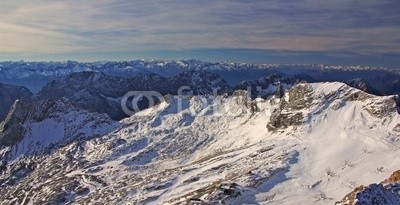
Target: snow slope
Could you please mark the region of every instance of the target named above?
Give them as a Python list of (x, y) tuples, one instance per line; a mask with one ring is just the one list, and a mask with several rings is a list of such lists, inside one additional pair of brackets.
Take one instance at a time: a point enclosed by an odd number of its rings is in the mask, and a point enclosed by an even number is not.
[(121, 125), (113, 131), (99, 137), (77, 141), (54, 151), (44, 159), (32, 159), (30, 172), (15, 184), (4, 186), (4, 174), (0, 180), (0, 199), (5, 205), (14, 202), (40, 204), (47, 202), (85, 204), (184, 204), (199, 202), (215, 204), (221, 203), (230, 204), (331, 204), (341, 199), (356, 186), (383, 180), (391, 171), (399, 169), (399, 154), (400, 120), (392, 96), (380, 97), (370, 95), (341, 83), (315, 83), (311, 84), (299, 84), (285, 93), (281, 99), (276, 98), (249, 100), (245, 91), (237, 91), (231, 96), (219, 96), (215, 99), (205, 96), (195, 96), (182, 99), (175, 96), (166, 96), (162, 103), (120, 121)]

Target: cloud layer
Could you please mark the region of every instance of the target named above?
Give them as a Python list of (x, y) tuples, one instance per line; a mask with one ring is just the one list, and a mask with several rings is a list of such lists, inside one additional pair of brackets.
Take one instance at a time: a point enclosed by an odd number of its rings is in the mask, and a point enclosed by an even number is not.
[(241, 48), (284, 51), (322, 52), (371, 54), (375, 55), (400, 53), (400, 2), (396, 0), (365, 0), (361, 1), (343, 0), (217, 0), (100, 0), (70, 0), (66, 1), (52, 0), (8, 0), (0, 2), (0, 54), (58, 54), (76, 52), (103, 52), (175, 50), (234, 48)]

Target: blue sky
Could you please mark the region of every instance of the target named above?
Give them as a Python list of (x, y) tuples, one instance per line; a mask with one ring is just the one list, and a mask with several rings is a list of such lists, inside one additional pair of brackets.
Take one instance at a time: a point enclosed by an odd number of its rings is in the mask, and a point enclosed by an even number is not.
[(63, 60), (70, 59), (84, 61), (107, 60), (130, 60), (139, 58), (160, 59), (183, 59), (194, 58), (213, 61), (241, 61), (259, 63), (307, 63), (379, 65), (391, 67), (400, 67), (400, 1), (396, 0), (273, 0), (114, 0), (98, 0), (94, 1), (76, 0), (61, 1), (53, 0), (0, 0), (0, 60)]

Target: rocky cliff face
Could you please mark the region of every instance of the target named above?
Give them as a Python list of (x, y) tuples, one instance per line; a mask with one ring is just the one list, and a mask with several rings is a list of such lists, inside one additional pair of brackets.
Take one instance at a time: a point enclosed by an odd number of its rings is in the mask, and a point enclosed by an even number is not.
[(14, 102), (16, 100), (22, 100), (27, 101), (31, 99), (33, 95), (28, 89), (23, 87), (3, 84), (0, 83), (0, 123), (5, 118), (11, 106)]
[(375, 85), (374, 86), (378, 91), (384, 95), (387, 95), (400, 94), (400, 76), (398, 73), (394, 75), (393, 74), (385, 73), (380, 74), (382, 75), (377, 75), (372, 79), (369, 81), (371, 85)]
[(10, 146), (15, 144), (19, 142), (23, 137), (26, 131), (24, 127), (23, 128), (23, 124), (26, 120), (29, 114), (31, 106), (30, 106), (26, 103), (21, 102), (17, 100), (13, 105), (11, 108), (9, 113), (6, 118), (0, 125), (0, 145), (5, 146)]
[(301, 125), (304, 121), (304, 114), (300, 110), (310, 107), (313, 100), (313, 91), (312, 87), (306, 84), (300, 84), (295, 86), (291, 89), (287, 91), (285, 95), (282, 96), (279, 100), (279, 107), (275, 109), (273, 113), (271, 114), (270, 121), (267, 125), (268, 130), (272, 131), (276, 131), (279, 129), (285, 129), (290, 126), (297, 126)]
[[(216, 74), (200, 71), (188, 71), (179, 74), (171, 78), (167, 78), (153, 74), (146, 75), (140, 74), (128, 78), (122, 77), (108, 76), (103, 73), (93, 72), (74, 73), (58, 80), (55, 80), (45, 86), (38, 94), (38, 99), (48, 99), (57, 100), (66, 98), (72, 101), (74, 105), (92, 112), (105, 113), (113, 119), (118, 120), (128, 116), (123, 111), (121, 107), (121, 98), (127, 93), (131, 91), (154, 91), (158, 92), (162, 95), (171, 94), (176, 94), (181, 86), (188, 86), (194, 94), (212, 94), (214, 89), (220, 92), (227, 92), (229, 87), (227, 83)], [(146, 108), (146, 105), (141, 106)]]
[(0, 125), (0, 145), (7, 146), (12, 146), (18, 144), (22, 140), (24, 136), (30, 130), (25, 126), (29, 123), (41, 122), (47, 119), (54, 117), (58, 113), (63, 112), (67, 112), (73, 107), (67, 101), (61, 102), (62, 101), (57, 102), (52, 100), (43, 100), (30, 102), (26, 102), (18, 100), (12, 105), (6, 118)]
[(102, 73), (92, 72), (83, 72), (81, 73), (74, 73), (58, 80), (55, 80), (43, 87), (43, 88), (38, 94), (38, 99), (47, 99), (58, 100), (64, 98), (66, 98), (73, 102), (75, 106), (85, 109), (91, 112), (105, 113), (115, 120), (119, 120), (127, 115), (121, 110), (120, 100), (127, 92), (137, 90), (151, 90), (155, 89), (168, 91), (167, 80), (159, 76), (153, 75), (139, 75), (129, 78), (108, 76)]
[(358, 78), (350, 80), (344, 82), (346, 83), (346, 84), (352, 87), (356, 88), (365, 92), (368, 93), (376, 95), (382, 95), (381, 93), (374, 88), (373, 88), (369, 82), (364, 79)]
[(42, 100), (31, 102), (16, 101), (11, 108), (5, 120), (0, 125), (0, 147), (4, 148), (0, 154), (0, 159), (7, 161), (15, 158), (21, 155), (39, 153), (50, 146), (56, 146), (83, 136), (96, 136), (96, 132), (102, 133), (102, 129), (107, 130), (107, 126), (114, 128), (116, 127), (112, 125), (118, 124), (110, 119), (105, 115), (100, 115), (92, 114), (78, 108), (75, 108), (70, 101), (65, 99), (56, 101), (50, 100)]
[(395, 96), (394, 98), (396, 105), (397, 112), (400, 114), (400, 99), (399, 95)]

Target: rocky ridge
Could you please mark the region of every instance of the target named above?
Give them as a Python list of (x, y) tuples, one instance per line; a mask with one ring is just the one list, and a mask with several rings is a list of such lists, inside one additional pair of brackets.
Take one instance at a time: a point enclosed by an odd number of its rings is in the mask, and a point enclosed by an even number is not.
[(378, 184), (373, 184), (366, 186), (361, 186), (354, 189), (354, 191), (345, 196), (340, 202), (336, 202), (336, 205), (351, 205), (372, 204), (393, 205), (400, 204), (400, 170), (395, 172), (387, 179)]

